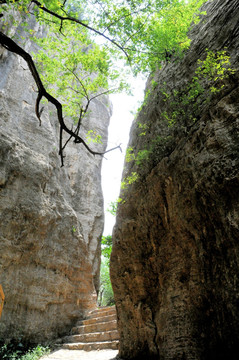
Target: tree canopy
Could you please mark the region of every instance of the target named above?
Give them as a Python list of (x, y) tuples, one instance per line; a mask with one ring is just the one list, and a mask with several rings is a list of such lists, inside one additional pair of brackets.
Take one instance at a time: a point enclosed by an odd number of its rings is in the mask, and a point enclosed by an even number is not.
[[(169, 61), (173, 57), (180, 57), (190, 44), (187, 32), (191, 24), (198, 21), (200, 15), (199, 8), (206, 0), (60, 0), (0, 0), (0, 13), (1, 21), (0, 44), (7, 49), (25, 59), (27, 63), (38, 88), (38, 94), (36, 102), (36, 115), (41, 122), (41, 103), (44, 98), (55, 106), (60, 127), (60, 153), (62, 166), (64, 162), (64, 148), (72, 138), (74, 142), (83, 144), (92, 154), (103, 154), (91, 149), (88, 141), (81, 136), (81, 125), (87, 114), (91, 101), (104, 94), (128, 89), (125, 73), (122, 68), (122, 60), (134, 74), (143, 72), (147, 74), (160, 68), (162, 61)], [(17, 26), (19, 22), (19, 14), (21, 26), (24, 30), (25, 37), (30, 38), (38, 44), (40, 51), (30, 55), (24, 48), (24, 36), (16, 32), (11, 36), (11, 30), (8, 25)], [(34, 33), (29, 21), (30, 16), (44, 26), (45, 31), (42, 37)], [(98, 135), (93, 131), (88, 135), (95, 142), (100, 142)], [(72, 121), (72, 127), (68, 127), (65, 121), (69, 117)], [(69, 136), (67, 141), (63, 142), (63, 135), (65, 131)]]

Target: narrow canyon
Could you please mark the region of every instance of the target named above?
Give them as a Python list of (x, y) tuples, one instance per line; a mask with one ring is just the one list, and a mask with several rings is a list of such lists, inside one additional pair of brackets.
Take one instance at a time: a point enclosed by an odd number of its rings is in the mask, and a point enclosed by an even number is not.
[[(238, 360), (239, 348), (239, 99), (239, 76), (238, 69), (239, 51), (239, 0), (211, 0), (203, 5), (200, 21), (189, 30), (190, 46), (180, 57), (171, 52), (157, 71), (147, 79), (145, 100), (132, 125), (122, 178), (122, 187), (118, 204), (110, 266), (111, 279), (115, 298), (119, 336), (119, 358), (127, 360)], [(44, 104), (41, 127), (35, 113), (37, 89), (26, 63), (18, 56), (0, 46), (0, 281), (6, 298), (0, 322), (0, 339), (6, 342), (19, 338), (34, 344), (49, 342), (69, 334), (76, 323), (97, 307), (97, 295), (100, 285), (101, 240), (104, 224), (103, 199), (101, 184), (102, 156), (94, 156), (79, 144), (69, 143), (65, 149), (64, 167), (59, 156), (59, 127), (53, 106)], [(101, 138), (103, 144), (97, 144), (97, 151), (105, 152), (112, 107), (107, 95), (93, 99), (87, 119), (81, 127), (84, 138), (93, 129)], [(22, 21), (19, 17), (15, 26), (9, 25), (8, 33), (12, 36), (17, 32), (23, 35), (25, 51), (38, 51), (36, 45), (25, 35)], [(44, 36), (44, 28), (31, 18), (31, 28), (40, 36)]]

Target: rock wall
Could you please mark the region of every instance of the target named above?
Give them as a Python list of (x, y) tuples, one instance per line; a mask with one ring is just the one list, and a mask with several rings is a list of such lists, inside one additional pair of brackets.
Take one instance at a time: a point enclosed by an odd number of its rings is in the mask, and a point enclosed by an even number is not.
[[(165, 65), (155, 76), (152, 89), (146, 103), (132, 126), (129, 145), (136, 154), (154, 144), (150, 157), (137, 165), (135, 160), (125, 164), (124, 178), (137, 171), (138, 179), (122, 191), (113, 238), (113, 249), (111, 259), (111, 275), (117, 308), (120, 337), (120, 356), (125, 359), (200, 360), (237, 359), (239, 351), (239, 266), (239, 205), (239, 105), (238, 70), (223, 80), (223, 89), (198, 105), (198, 113), (196, 121), (177, 119), (177, 124), (169, 128), (163, 114), (170, 109), (169, 101), (165, 101), (164, 88), (178, 90), (191, 82), (198, 60), (205, 58), (206, 49), (217, 51), (227, 48), (233, 69), (238, 69), (239, 21), (239, 0), (215, 0), (205, 5), (207, 14), (190, 33), (192, 40), (190, 48), (181, 61), (173, 61)], [(153, 142), (159, 136), (165, 140)], [(144, 128), (146, 135), (142, 137), (142, 124)]]
[[(99, 285), (100, 241), (103, 229), (103, 200), (101, 186), (101, 166), (102, 158), (89, 154), (83, 147), (70, 143), (66, 150), (65, 166), (61, 168), (58, 153), (58, 127), (53, 108), (44, 107), (41, 127), (35, 115), (36, 88), (25, 61), (1, 48), (0, 67), (0, 245), (0, 281), (4, 290), (6, 301), (0, 323), (0, 339), (23, 338), (32, 342), (41, 342), (55, 338), (66, 332), (78, 318), (84, 315), (85, 311), (96, 306), (96, 291)], [(105, 150), (107, 139), (107, 130), (111, 113), (110, 105), (106, 97), (92, 102), (90, 116), (82, 127), (84, 132), (94, 128), (102, 137), (103, 142), (99, 151)], [(27, 40), (26, 50), (33, 45)]]

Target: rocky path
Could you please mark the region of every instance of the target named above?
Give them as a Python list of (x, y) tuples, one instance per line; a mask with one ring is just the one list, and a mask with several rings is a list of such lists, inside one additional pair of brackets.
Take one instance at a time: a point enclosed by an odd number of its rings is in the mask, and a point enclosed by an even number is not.
[(58, 350), (53, 351), (50, 355), (44, 356), (39, 360), (111, 360), (115, 359), (118, 352), (119, 335), (117, 330), (116, 311), (115, 307), (104, 307), (106, 308), (101, 308), (91, 311), (84, 320), (80, 320), (72, 330), (70, 335), (58, 340), (57, 342)]
[(61, 349), (55, 351), (49, 355), (43, 357), (39, 360), (116, 360), (116, 356), (119, 352), (116, 350), (108, 350), (110, 349), (104, 350), (93, 351), (73, 350)]
[(89, 312), (86, 319), (78, 321), (78, 322), (74, 328), (72, 328), (70, 335), (58, 341), (59, 346), (63, 349), (72, 350), (80, 350), (89, 351), (98, 350), (96, 351), (109, 349), (112, 350), (117, 350), (119, 342), (119, 336), (117, 328), (117, 319), (116, 310), (114, 306), (108, 307), (99, 308)]

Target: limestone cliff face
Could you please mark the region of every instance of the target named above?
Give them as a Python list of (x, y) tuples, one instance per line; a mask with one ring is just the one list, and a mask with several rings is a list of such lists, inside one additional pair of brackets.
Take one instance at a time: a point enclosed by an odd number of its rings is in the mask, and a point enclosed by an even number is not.
[[(120, 335), (120, 356), (125, 359), (159, 359), (176, 360), (237, 359), (239, 351), (239, 294), (239, 270), (238, 266), (239, 252), (239, 140), (238, 136), (239, 124), (239, 100), (238, 75), (237, 71), (223, 81), (224, 87), (207, 101), (199, 104), (196, 121), (191, 122), (187, 119), (178, 119), (177, 125), (169, 128), (163, 113), (170, 110), (169, 103), (162, 94), (162, 88), (179, 90), (190, 82), (200, 59), (204, 56), (206, 48), (215, 51), (220, 51), (226, 47), (231, 59), (232, 68), (238, 67), (239, 11), (239, 0), (216, 0), (206, 4), (207, 16), (191, 31), (192, 44), (183, 61), (166, 64), (155, 77), (154, 88), (149, 95), (149, 99), (133, 125), (129, 145), (135, 153), (150, 146), (157, 136), (163, 137), (164, 141), (154, 142), (154, 151), (149, 158), (138, 166), (133, 161), (125, 165), (124, 178), (137, 171), (140, 178), (121, 192), (120, 196), (123, 200), (119, 206), (113, 240), (113, 249), (111, 259), (111, 275), (118, 314), (118, 323)], [(139, 136), (144, 125), (145, 136)]]
[[(103, 229), (103, 201), (101, 187), (101, 158), (93, 156), (80, 146), (72, 144), (66, 148), (65, 166), (61, 169), (58, 153), (58, 128), (54, 112), (46, 106), (42, 115), (42, 123), (41, 128), (34, 112), (35, 100), (37, 95), (34, 83), (24, 61), (2, 49), (0, 61), (0, 230), (0, 281), (5, 292), (6, 300), (0, 324), (0, 338), (5, 339), (21, 336), (33, 342), (49, 340), (67, 332), (77, 318), (81, 317), (85, 311), (96, 305), (96, 292), (99, 280), (100, 250), (100, 240)], [(110, 115), (108, 99), (93, 101), (89, 119), (85, 122), (83, 131), (94, 129), (102, 136), (103, 142), (100, 151), (105, 149), (107, 141), (107, 131)], [(25, 45), (28, 49), (32, 45), (28, 43)]]

